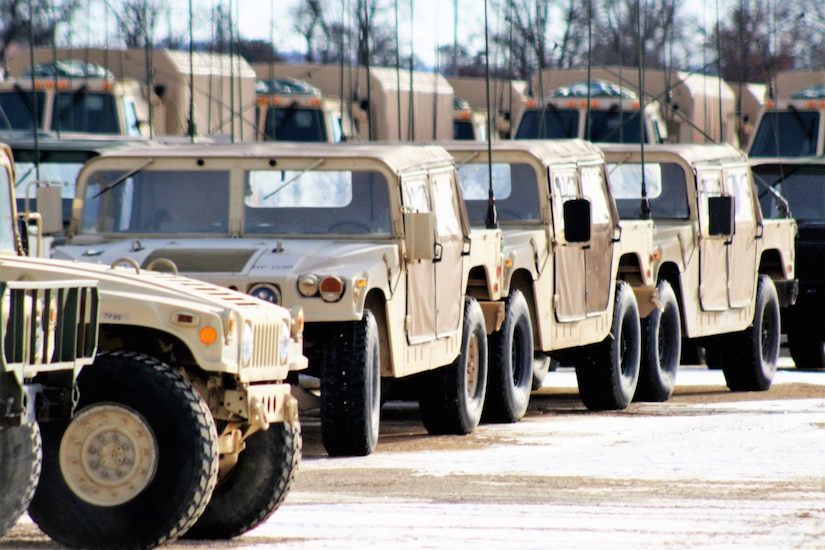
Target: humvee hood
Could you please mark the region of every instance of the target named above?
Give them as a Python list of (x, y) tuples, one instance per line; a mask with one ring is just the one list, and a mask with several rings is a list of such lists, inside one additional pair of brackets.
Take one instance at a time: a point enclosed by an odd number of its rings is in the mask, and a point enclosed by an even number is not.
[(149, 272), (142, 270), (139, 275), (134, 267), (121, 267), (113, 268), (108, 265), (79, 262), (9, 256), (0, 258), (0, 264), (8, 279), (25, 279), (27, 271), (35, 264), (38, 270), (38, 280), (45, 280), (51, 276), (56, 280), (84, 278), (98, 282), (98, 287), (103, 295), (110, 293), (134, 294), (142, 300), (160, 299), (185, 301), (189, 303), (198, 303), (205, 307), (259, 307), (266, 304), (247, 295), (208, 283), (168, 273)]
[(165, 259), (174, 263), (180, 274), (195, 277), (202, 273), (206, 277), (225, 274), (240, 275), (266, 274), (278, 277), (296, 273), (324, 272), (351, 264), (372, 263), (382, 258), (382, 253), (386, 253), (391, 261), (396, 255), (396, 247), (390, 239), (384, 244), (328, 239), (229, 239), (225, 240), (207, 239), (141, 239), (91, 245), (69, 245), (60, 247), (54, 256), (66, 259), (98, 260), (103, 264), (108, 265), (120, 258), (127, 257), (134, 259), (142, 268), (148, 268), (154, 261), (157, 269), (168, 270), (156, 260)]

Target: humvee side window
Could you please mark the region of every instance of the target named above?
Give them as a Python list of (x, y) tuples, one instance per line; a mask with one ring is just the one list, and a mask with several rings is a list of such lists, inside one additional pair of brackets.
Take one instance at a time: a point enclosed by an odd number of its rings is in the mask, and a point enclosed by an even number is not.
[(582, 181), (583, 195), (590, 200), (591, 208), (592, 223), (595, 225), (610, 223), (610, 211), (603, 179), (601, 167), (593, 166), (582, 168)]
[(0, 186), (7, 191), (2, 194), (2, 198), (0, 198), (0, 251), (5, 252), (15, 252), (14, 229), (16, 222), (13, 217), (13, 212), (11, 200), (11, 185), (9, 172), (3, 168), (0, 172)]
[(708, 198), (721, 196), (723, 191), (722, 186), (721, 177), (719, 173), (714, 172), (710, 173), (699, 174), (699, 179), (701, 192), (700, 201), (700, 221), (702, 230), (706, 233), (709, 229), (708, 222), (709, 217), (708, 204)]
[(156, 170), (138, 172), (118, 183), (124, 171), (102, 171), (91, 174), (88, 179), (81, 230), (86, 233), (112, 233), (145, 234), (178, 233), (219, 234), (228, 233), (229, 171), (170, 171)]
[(411, 212), (418, 212), (422, 213), (430, 211), (429, 200), (427, 189), (426, 181), (418, 179), (416, 180), (406, 180), (403, 184), (404, 202), (405, 210)]
[(752, 189), (751, 183), (745, 171), (737, 171), (728, 175), (728, 184), (735, 198), (734, 202), (735, 216), (735, 220), (739, 222), (754, 221), (754, 214), (751, 189)]
[[(537, 193), (536, 171), (529, 165), (524, 163), (493, 163), (492, 168), (493, 188), (499, 222), (514, 221), (540, 221), (540, 203)], [(459, 179), (470, 222), (474, 225), (485, 224), (488, 202), (488, 184), (489, 172), (487, 163), (464, 164), (459, 169)]]
[(553, 184), (554, 216), (557, 230), (561, 232), (564, 228), (563, 211), (563, 203), (577, 197), (576, 178), (574, 172), (561, 172), (553, 175)]
[[(685, 181), (685, 170), (676, 163), (646, 162), (644, 171), (646, 191), (650, 209), (650, 214), (653, 219), (689, 219), (689, 206)], [(641, 200), (642, 196), (641, 181), (641, 163), (632, 163), (625, 162), (618, 164), (608, 164), (608, 180), (615, 198), (620, 219), (640, 219), (642, 215)]]
[(384, 176), (377, 171), (317, 170), (283, 171), (278, 170), (253, 170), (246, 173), (247, 185), (244, 212), (244, 232), (252, 234), (354, 234), (389, 235), (391, 228), (388, 185)]
[(437, 232), (439, 236), (454, 235), (460, 235), (462, 233), (456, 209), (456, 198), (454, 194), (451, 175), (447, 174), (443, 174), (434, 177), (433, 180), (435, 195), (435, 206), (437, 226)]

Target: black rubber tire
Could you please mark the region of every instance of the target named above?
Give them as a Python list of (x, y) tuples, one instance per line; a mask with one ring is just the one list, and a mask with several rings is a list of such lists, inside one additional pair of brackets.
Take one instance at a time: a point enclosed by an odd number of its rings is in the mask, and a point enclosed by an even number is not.
[(337, 323), (329, 335), (325, 347), (320, 379), (321, 399), (320, 409), (322, 442), (329, 456), (366, 456), (373, 452), (378, 440), (381, 403), (381, 387), (379, 337), (377, 324), (371, 311), (365, 309), (363, 318), (356, 322)]
[(419, 380), (419, 404), (423, 423), (429, 434), (452, 434), (465, 435), (471, 433), (480, 422), (485, 398), (488, 369), (488, 358), (487, 337), (484, 318), (480, 305), (470, 296), (465, 299), (462, 333), (461, 352), (452, 364), (423, 374)]
[(753, 322), (744, 332), (731, 335), (719, 349), (722, 356), (722, 368), (728, 387), (733, 391), (764, 391), (770, 389), (776, 370), (780, 344), (780, 316), (778, 296), (772, 278), (760, 274), (757, 285), (757, 291)]
[[(30, 516), (46, 534), (62, 545), (86, 548), (149, 548), (176, 540), (192, 526), (206, 507), (216, 483), (218, 462), (218, 444), (214, 422), (207, 404), (187, 381), (169, 367), (153, 358), (129, 352), (119, 351), (99, 354), (93, 365), (84, 368), (77, 380), (80, 397), (74, 419), (70, 422), (50, 422), (43, 425), (43, 466), (41, 480), (29, 509)], [(133, 417), (143, 422), (150, 435), (148, 448), (156, 452), (154, 471), (144, 488), (122, 503), (93, 504), (68, 485), (60, 459), (62, 442), (70, 441), (66, 431), (83, 429), (84, 416), (102, 422), (100, 429), (124, 439), (131, 436), (114, 421), (107, 425), (106, 410)], [(83, 448), (97, 441), (92, 435), (81, 441)]]
[(641, 330), (637, 303), (632, 288), (626, 282), (618, 282), (616, 291), (611, 330), (607, 338), (601, 343), (589, 348), (576, 365), (576, 372), (580, 396), (585, 406), (591, 410), (615, 410), (627, 408), (633, 397), (638, 383), (641, 351)]
[(809, 315), (805, 315), (795, 307), (792, 315), (796, 316), (789, 324), (787, 329), (788, 347), (796, 367), (802, 369), (825, 369), (825, 328), (821, 319), (822, 313), (813, 312)]
[(285, 422), (270, 425), (268, 430), (256, 432), (245, 441), (246, 447), (239, 455), (237, 464), (218, 484), (206, 509), (197, 522), (183, 537), (190, 539), (229, 539), (242, 534), (262, 523), (278, 509), (285, 499), (292, 485), (301, 456), (302, 442), (300, 425), (297, 421), (293, 424)]
[(0, 538), (8, 532), (27, 509), (32, 498), (39, 479), (42, 458), (40, 433), (37, 423), (10, 428), (0, 429)]
[(527, 303), (522, 293), (517, 289), (513, 289), (505, 302), (505, 317), (500, 329), (488, 336), (489, 362), (487, 388), (482, 420), (486, 422), (509, 423), (516, 422), (524, 416), (529, 402), (533, 379), (533, 343), (531, 318)]
[(668, 400), (673, 393), (681, 354), (681, 318), (677, 298), (669, 282), (663, 280), (658, 285), (659, 300), (664, 310), (655, 309), (646, 318), (641, 320), (642, 340), (642, 350), (639, 379), (634, 400), (650, 402), (663, 402)]

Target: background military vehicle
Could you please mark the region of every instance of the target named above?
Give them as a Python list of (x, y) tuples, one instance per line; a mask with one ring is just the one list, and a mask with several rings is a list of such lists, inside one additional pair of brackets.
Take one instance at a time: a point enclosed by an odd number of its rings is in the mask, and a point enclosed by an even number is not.
[(527, 97), (527, 82), (520, 80), (499, 79), (493, 78), (489, 81), (489, 95), (491, 105), (488, 109), (488, 79), (476, 77), (446, 76), (448, 83), (452, 86), (454, 94), (468, 103), (472, 111), (482, 113), (488, 113), (491, 118), (492, 136), (504, 139), (510, 138), (515, 129), (515, 123), (520, 114), (520, 110), (525, 106)]
[(487, 365), (486, 334), (504, 305), (499, 301), (500, 231), (469, 229), (451, 157), (440, 147), (379, 144), (300, 144), (282, 143), (168, 147), (112, 150), (88, 162), (79, 176), (74, 213), (66, 245), (55, 249), (57, 257), (107, 263), (126, 256), (143, 267), (167, 258), (183, 273), (290, 307), (303, 307), (307, 322), (304, 339), (310, 374), (319, 379), (321, 426), (325, 448), (332, 455), (370, 454), (377, 442), (382, 380), (417, 377), (424, 424), (431, 433), (468, 433), (478, 423), (484, 397)]
[[(579, 134), (562, 136), (585, 138), (600, 142), (640, 143), (638, 112), (644, 113), (645, 143), (689, 143), (722, 142), (738, 145), (737, 127), (733, 122), (736, 118), (736, 98), (732, 87), (719, 78), (685, 71), (665, 71), (646, 68), (644, 72), (644, 91), (639, 90), (639, 71), (636, 67), (601, 66), (590, 69), (578, 68), (544, 70), (535, 76), (531, 84), (531, 89), (534, 95), (532, 110), (542, 110), (541, 95), (555, 96), (547, 100), (549, 105), (561, 110), (564, 118), (573, 117), (573, 111), (579, 111), (578, 123), (567, 123), (566, 127), (573, 131), (579, 130)], [(603, 82), (591, 90), (591, 125), (589, 135), (584, 123), (587, 106), (587, 81), (592, 83)], [(548, 131), (559, 125), (552, 112), (545, 112)], [(537, 137), (525, 127), (525, 137)], [(620, 99), (628, 94), (636, 97), (632, 98)], [(530, 127), (538, 128), (534, 121)]]
[(256, 87), (257, 98), (256, 117), (257, 141), (300, 141), (336, 143), (353, 139), (354, 126), (350, 119), (350, 109), (345, 107), (340, 99), (323, 95), (319, 89), (303, 81), (290, 78), (258, 80)]
[[(318, 89), (326, 100), (340, 102), (343, 115), (337, 115), (341, 120), (343, 134), (351, 141), (426, 141), (452, 138), (452, 110), (453, 90), (443, 76), (429, 72), (381, 67), (342, 67), (338, 65), (286, 64), (253, 64), (259, 80), (291, 78), (300, 80)], [(335, 111), (329, 111), (328, 116), (332, 116)]]
[(641, 221), (620, 223), (605, 175), (603, 154), (596, 146), (582, 140), (500, 141), (489, 143), (454, 142), (445, 145), (455, 158), (471, 224), (484, 225), (488, 213), (488, 176), (492, 176), (495, 208), (504, 238), (502, 293), (508, 296), (503, 329), (490, 335), (491, 361), (487, 396), (502, 393), (501, 404), (493, 404), (494, 417), (512, 420), (524, 413), (531, 388), (533, 352), (539, 365), (547, 363), (546, 356), (556, 356), (565, 364), (575, 365), (580, 395), (586, 406), (592, 409), (620, 409), (628, 406), (636, 389), (641, 351), (639, 316), (647, 316), (656, 306), (655, 287), (651, 279), (652, 223)]
[[(553, 90), (543, 100), (527, 99), (519, 117), (514, 137), (518, 139), (587, 139), (597, 142), (639, 143), (641, 139), (646, 143), (661, 143), (667, 139), (666, 126), (661, 118), (659, 104), (654, 101), (645, 100), (644, 104), (631, 89), (619, 86), (607, 81), (593, 81), (573, 84)], [(643, 117), (644, 129), (640, 129), (639, 116)]]
[(772, 96), (765, 101), (764, 107), (758, 119), (748, 151), (749, 157), (801, 157), (820, 156), (825, 154), (825, 123), (825, 71), (780, 71), (777, 75), (772, 87)]
[(28, 512), (43, 531), (61, 544), (76, 547), (151, 547), (187, 535), (202, 538), (230, 538), (260, 523), (281, 504), (290, 486), (300, 455), (301, 442), (296, 403), (286, 380), (290, 371), (305, 368), (307, 359), (300, 353), (301, 319), (284, 309), (220, 287), (174, 275), (148, 272), (119, 258), (113, 264), (127, 263), (126, 269), (26, 257), (15, 218), (13, 165), (7, 145), (0, 148), (0, 185), (7, 190), (0, 198), (0, 236), (0, 270), (5, 281), (31, 281), (58, 286), (69, 280), (98, 286), (100, 317), (95, 360), (77, 376), (75, 415), (42, 424), (43, 458), (41, 478)]
[(645, 146), (643, 155), (639, 145), (603, 144), (609, 177), (622, 219), (653, 218), (656, 228), (654, 274), (663, 308), (642, 322), (646, 345), (642, 363), (643, 384), (638, 398), (663, 401), (673, 392), (682, 335), (706, 347), (708, 364), (722, 368), (729, 388), (735, 391), (767, 390), (773, 381), (780, 344), (780, 308), (794, 303), (797, 290), (794, 263), (795, 220), (765, 218), (754, 191), (753, 180), (745, 153), (729, 145), (670, 144)]
[[(69, 48), (34, 48), (34, 63), (27, 48), (19, 51), (9, 63), (9, 74), (22, 86), (25, 79), (20, 76), (30, 67), (40, 64), (49, 64), (55, 61), (68, 62), (81, 56), (85, 63), (92, 63), (112, 73), (115, 82), (128, 80), (137, 84), (139, 93), (129, 95), (135, 106), (136, 119), (142, 135), (159, 136), (192, 134), (215, 136), (222, 135), (229, 139), (252, 141), (256, 138), (255, 126), (256, 76), (249, 64), (241, 56), (213, 53), (181, 51), (165, 49), (155, 49), (148, 53), (145, 49), (131, 49), (85, 48), (81, 51)], [(94, 124), (102, 124), (108, 119), (104, 118)]]
[(825, 256), (825, 158), (818, 157), (773, 158), (749, 158), (751, 164), (762, 209), (766, 216), (783, 216), (790, 212), (798, 224), (798, 234), (796, 240), (796, 275), (799, 281), (799, 295), (795, 304), (783, 311), (783, 328), (787, 334), (789, 351), (797, 368), (825, 368), (825, 275), (822, 268), (822, 260)]
[(73, 60), (39, 65), (28, 69), (16, 78), (0, 81), (0, 130), (49, 130), (57, 132), (85, 132), (93, 134), (130, 136), (149, 135), (149, 128), (144, 124), (148, 119), (147, 105), (139, 83), (133, 79), (116, 79), (111, 72), (102, 67), (88, 63)]

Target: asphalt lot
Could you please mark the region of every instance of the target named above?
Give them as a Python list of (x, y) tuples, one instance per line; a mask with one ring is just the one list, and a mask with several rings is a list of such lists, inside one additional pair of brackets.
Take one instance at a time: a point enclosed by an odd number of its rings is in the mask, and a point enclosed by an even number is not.
[[(382, 412), (381, 438), (376, 452), (369, 457), (330, 459), (324, 453), (317, 419), (304, 417), (304, 458), (288, 500), (265, 524), (239, 538), (225, 542), (179, 541), (169, 547), (261, 549), (370, 548), (666, 548), (825, 548), (825, 372), (799, 372), (785, 360), (769, 392), (733, 394), (726, 389), (721, 372), (696, 366), (681, 369), (675, 394), (666, 404), (634, 403), (625, 412), (589, 413), (577, 398), (574, 372), (567, 368), (549, 374), (543, 389), (533, 395), (527, 417), (514, 425), (482, 425), (470, 436), (427, 436), (414, 405), (391, 401)], [(0, 544), (0, 548), (57, 548), (25, 517)]]

